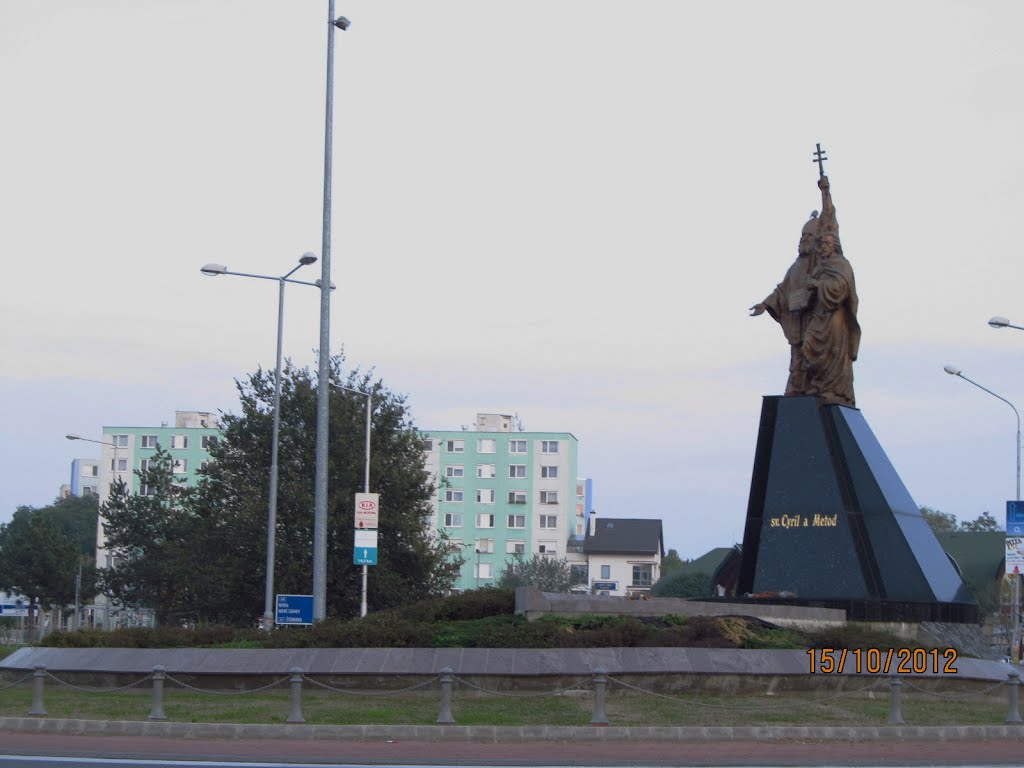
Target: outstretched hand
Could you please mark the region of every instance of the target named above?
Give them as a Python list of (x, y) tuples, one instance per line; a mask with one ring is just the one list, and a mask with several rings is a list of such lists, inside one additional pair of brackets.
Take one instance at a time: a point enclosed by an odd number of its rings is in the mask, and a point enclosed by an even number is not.
[(827, 176), (821, 176), (818, 181), (818, 185), (820, 190), (826, 190), (830, 188), (830, 184), (829, 180)]
[(750, 316), (757, 316), (761, 314), (765, 311), (766, 307), (763, 303), (758, 303), (750, 308)]

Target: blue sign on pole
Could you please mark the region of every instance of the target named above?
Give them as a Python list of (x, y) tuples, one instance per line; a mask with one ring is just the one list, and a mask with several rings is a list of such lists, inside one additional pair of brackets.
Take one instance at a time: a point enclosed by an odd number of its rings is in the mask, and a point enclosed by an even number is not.
[(1006, 501), (1006, 532), (1008, 536), (1017, 537), (1024, 536), (1024, 501)]
[(276, 610), (275, 623), (281, 625), (313, 625), (313, 595), (292, 595), (278, 594)]
[(363, 547), (354, 550), (354, 564), (359, 565), (377, 565), (377, 548)]

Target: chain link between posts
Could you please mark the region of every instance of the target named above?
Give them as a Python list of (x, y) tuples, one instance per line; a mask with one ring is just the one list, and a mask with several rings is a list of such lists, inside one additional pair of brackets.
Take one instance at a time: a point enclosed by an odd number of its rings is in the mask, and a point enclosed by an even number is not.
[(428, 680), (402, 689), (398, 689), (379, 692), (369, 691), (361, 691), (339, 688), (313, 679), (303, 674), (303, 679), (314, 686), (345, 695), (376, 697), (380, 697), (400, 694), (420, 689), (432, 684), (438, 680), (440, 676), (435, 676)]
[(148, 674), (140, 679), (131, 683), (122, 686), (110, 688), (104, 688), (76, 685), (57, 677), (47, 670), (45, 673), (47, 677), (62, 685), (71, 689), (89, 693), (112, 693), (127, 690), (136, 687), (149, 680), (153, 677), (152, 673)]
[(484, 688), (468, 681), (457, 676), (453, 676), (454, 680), (466, 686), (491, 695), (513, 698), (538, 698), (546, 696), (550, 696), (559, 695), (570, 691), (582, 689), (592, 680), (588, 677), (580, 680), (570, 686), (545, 692), (535, 693), (524, 693), (506, 692)]
[(987, 688), (978, 691), (960, 694), (945, 694), (929, 690), (913, 683), (905, 679), (904, 681), (907, 686), (926, 695), (932, 696), (936, 698), (952, 701), (966, 700), (983, 696), (988, 694), (1000, 687), (1007, 685), (1007, 681), (1000, 681)]
[(223, 696), (238, 695), (248, 695), (264, 691), (275, 687), (290, 680), (290, 676), (286, 676), (268, 684), (257, 688), (228, 691), (205, 689), (193, 686), (166, 673), (166, 680), (170, 681), (183, 688), (197, 692), (206, 694)]
[[(765, 699), (754, 705), (733, 705), (708, 703), (661, 693), (642, 688), (610, 676), (608, 680), (630, 690), (660, 698), (688, 705), (714, 709), (748, 711), (760, 711), (767, 708), (780, 707), (792, 707), (792, 702), (779, 700)], [(848, 696), (857, 695), (868, 692), (880, 687), (884, 681), (877, 680), (864, 687), (850, 691), (841, 691), (829, 696), (818, 698), (810, 699), (811, 703), (822, 704)]]
[(34, 672), (30, 672), (22, 678), (12, 683), (2, 687), (0, 687), (0, 692), (8, 690), (22, 684), (33, 677)]

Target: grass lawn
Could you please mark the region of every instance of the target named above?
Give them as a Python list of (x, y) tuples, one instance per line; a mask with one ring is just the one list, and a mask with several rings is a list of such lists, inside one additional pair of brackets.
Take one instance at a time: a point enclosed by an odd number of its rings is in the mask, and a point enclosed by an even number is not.
[[(640, 693), (614, 685), (609, 686), (605, 711), (612, 726), (719, 726), (798, 725), (877, 726), (886, 724), (890, 707), (887, 683), (868, 692), (862, 685), (851, 691), (786, 691), (771, 696), (763, 694), (687, 693), (672, 695)], [(589, 691), (558, 695), (477, 696), (455, 686), (452, 710), (458, 725), (588, 725), (594, 701)], [(434, 724), (440, 707), (438, 689), (382, 696), (342, 694), (308, 687), (303, 692), (303, 714), (308, 724)], [(169, 720), (183, 722), (284, 723), (290, 708), (287, 686), (252, 694), (202, 694), (166, 685), (164, 709)], [(986, 693), (956, 692), (942, 698), (903, 686), (902, 716), (909, 725), (942, 725), (1003, 724), (1008, 710), (1007, 688), (1002, 685)], [(146, 682), (142, 688), (110, 693), (85, 692), (60, 687), (48, 679), (44, 700), (50, 718), (145, 720), (150, 710), (151, 693)], [(31, 691), (27, 684), (0, 692), (0, 716), (26, 716), (31, 704)]]

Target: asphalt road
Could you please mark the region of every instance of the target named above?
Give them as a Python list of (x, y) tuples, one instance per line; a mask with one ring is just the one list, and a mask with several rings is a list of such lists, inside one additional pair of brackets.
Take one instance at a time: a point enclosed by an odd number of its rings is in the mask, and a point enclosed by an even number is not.
[[(41, 756), (141, 760), (185, 760), (224, 763), (247, 762), (330, 765), (573, 766), (985, 766), (1024, 765), (1024, 739), (973, 741), (897, 741), (817, 742), (801, 741), (627, 742), (481, 742), (347, 741), (280, 739), (241, 740), (165, 738), (142, 736), (95, 736), (0, 732), (0, 753), (9, 756)], [(18, 758), (0, 757), (0, 768), (16, 768)], [(78, 760), (61, 764), (61, 768), (83, 765)], [(22, 762), (26, 766), (43, 767), (38, 763)]]

